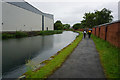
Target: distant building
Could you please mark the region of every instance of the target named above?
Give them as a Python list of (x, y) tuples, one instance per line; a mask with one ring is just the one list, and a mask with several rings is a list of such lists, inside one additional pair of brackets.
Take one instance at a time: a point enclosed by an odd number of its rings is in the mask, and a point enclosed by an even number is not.
[(4, 32), (9, 31), (33, 31), (48, 30), (54, 30), (53, 26), (54, 24), (54, 20), (53, 15), (44, 13), (39, 10), (23, 0), (18, 0), (21, 2), (7, 2), (4, 0), (3, 0), (2, 7), (2, 30), (3, 32), (6, 31)]
[(120, 0), (118, 3), (118, 20), (120, 20)]

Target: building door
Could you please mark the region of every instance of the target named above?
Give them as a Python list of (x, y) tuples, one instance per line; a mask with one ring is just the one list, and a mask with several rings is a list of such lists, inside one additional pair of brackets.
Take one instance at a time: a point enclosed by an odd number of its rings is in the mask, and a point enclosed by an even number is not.
[(48, 32), (48, 27), (46, 29)]

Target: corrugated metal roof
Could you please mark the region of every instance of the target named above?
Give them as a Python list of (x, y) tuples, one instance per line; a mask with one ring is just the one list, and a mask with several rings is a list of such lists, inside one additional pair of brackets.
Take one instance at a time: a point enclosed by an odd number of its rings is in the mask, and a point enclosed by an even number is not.
[(43, 15), (52, 19), (53, 19), (53, 15), (47, 13), (43, 13)]
[(118, 20), (108, 23), (103, 24), (96, 26), (95, 25), (95, 29), (97, 27), (99, 27), (111, 24), (120, 22), (120, 20)]
[(52, 19), (53, 19), (53, 15), (44, 13), (39, 10), (27, 2), (26, 2), (23, 0), (17, 0), (18, 2), (9, 1), (7, 0), (2, 0), (4, 1), (15, 6), (22, 8), (35, 13), (38, 14), (43, 15)]

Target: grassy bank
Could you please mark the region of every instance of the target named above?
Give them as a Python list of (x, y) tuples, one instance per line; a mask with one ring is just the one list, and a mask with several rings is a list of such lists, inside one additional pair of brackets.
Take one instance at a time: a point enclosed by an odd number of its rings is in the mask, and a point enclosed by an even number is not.
[(118, 48), (117, 48), (109, 43), (99, 38), (97, 38), (97, 37), (92, 35), (92, 38), (96, 45), (96, 47), (99, 52), (101, 63), (104, 69), (105, 74), (107, 78), (120, 78), (120, 64), (118, 64), (118, 62), (120, 59), (120, 49)]
[(2, 33), (2, 39), (16, 38), (28, 37), (33, 36), (42, 35), (46, 35), (59, 34), (63, 32), (62, 30), (57, 30), (51, 31), (53, 30), (49, 31), (38, 31), (26, 32), (22, 32), (18, 31), (14, 32), (10, 32)]
[(83, 34), (78, 33), (80, 34), (80, 35), (76, 37), (76, 38), (71, 44), (64, 48), (60, 51), (57, 53), (57, 55), (51, 57), (55, 57), (51, 60), (49, 61), (47, 61), (46, 65), (35, 71), (29, 71), (24, 74), (26, 74), (26, 78), (46, 78), (50, 75), (57, 69), (58, 69), (67, 58), (72, 52), (76, 47), (81, 40), (82, 40)]
[(12, 33), (2, 33), (2, 39), (15, 38), (19, 38), (28, 36), (28, 34), (24, 32), (18, 32), (17, 30), (17, 32), (10, 34)]
[(41, 31), (37, 33), (40, 35), (50, 35), (55, 34), (59, 34), (63, 32), (62, 30), (55, 30), (53, 31)]

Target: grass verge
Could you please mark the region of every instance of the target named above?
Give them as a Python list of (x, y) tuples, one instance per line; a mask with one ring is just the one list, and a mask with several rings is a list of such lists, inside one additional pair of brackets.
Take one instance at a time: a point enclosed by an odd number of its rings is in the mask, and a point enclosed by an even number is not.
[(80, 34), (80, 32), (78, 33), (81, 35), (78, 35), (74, 41), (66, 47), (62, 49), (62, 50), (58, 52), (56, 56), (54, 56), (54, 58), (48, 62), (45, 66), (41, 67), (39, 70), (35, 71), (29, 71), (24, 74), (26, 74), (26, 78), (46, 78), (51, 75), (54, 71), (62, 65), (62, 64), (72, 52), (77, 46), (80, 41), (82, 40), (83, 34)]
[(92, 34), (92, 38), (94, 42), (96, 45), (96, 47), (99, 53), (102, 66), (103, 66), (105, 74), (107, 78), (120, 78), (120, 70), (119, 72), (120, 68), (120, 64), (117, 64), (120, 62), (118, 62), (120, 58), (120, 49), (115, 47), (115, 46), (112, 45), (108, 42), (97, 37), (93, 35)]
[(60, 34), (64, 31), (60, 30), (56, 30), (52, 31), (53, 30), (49, 31), (39, 31), (25, 32), (18, 31), (14, 32), (10, 32), (2, 33), (2, 39), (16, 38), (28, 37), (32, 36), (43, 35), (49, 35), (56, 34)]

